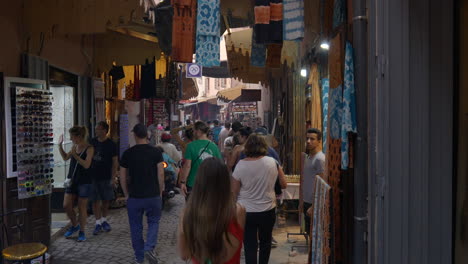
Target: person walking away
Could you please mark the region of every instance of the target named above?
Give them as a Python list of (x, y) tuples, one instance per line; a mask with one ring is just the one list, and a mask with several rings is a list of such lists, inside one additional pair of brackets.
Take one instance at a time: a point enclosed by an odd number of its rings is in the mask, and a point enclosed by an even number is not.
[[(147, 259), (152, 263), (158, 263), (154, 250), (157, 243), (162, 202), (161, 198), (162, 190), (164, 190), (164, 177), (163, 158), (161, 152), (157, 149), (149, 145), (147, 139), (147, 128), (142, 124), (136, 124), (132, 131), (136, 141), (136, 145), (125, 151), (122, 156), (120, 164), (120, 180), (123, 191), (127, 200), (127, 207), (131, 236), (132, 244), (135, 256), (135, 263), (142, 263)], [(142, 222), (144, 213), (146, 213), (148, 227), (146, 243), (143, 238), (143, 226)]]
[(308, 235), (310, 233), (310, 229), (312, 210), (311, 206), (314, 199), (314, 194), (315, 188), (314, 183), (316, 174), (323, 177), (325, 170), (325, 155), (321, 150), (322, 142), (322, 133), (320, 130), (312, 128), (307, 130), (306, 137), (306, 154), (303, 167), (303, 180), (302, 184), (303, 200), (303, 208), (305, 223), (305, 231)]
[[(282, 190), (287, 187), (286, 179), (282, 169), (273, 158), (266, 156), (268, 152), (268, 147), (264, 138), (255, 134), (251, 134), (247, 140), (244, 151), (247, 157), (238, 163), (232, 175), (232, 186), (233, 192), (238, 198), (238, 202), (246, 208), (246, 221), (244, 237), (244, 247), (246, 264), (267, 264), (269, 260), (271, 250), (272, 232), (275, 221), (276, 197), (274, 188), (275, 182), (278, 177)], [(259, 249), (258, 260), (257, 259), (257, 249)]]
[(218, 120), (214, 120), (213, 122), (213, 126), (214, 125), (212, 129), (213, 135), (213, 142), (216, 144), (218, 144), (219, 140), (219, 136), (222, 128), (219, 124), (219, 122)]
[(229, 168), (232, 172), (233, 171), (241, 156), (241, 154), (244, 150), (244, 145), (248, 138), (251, 133), (252, 135), (252, 129), (249, 127), (242, 127), (239, 131), (239, 141), (240, 145), (236, 145), (233, 149), (228, 161), (228, 170)]
[[(274, 158), (278, 165), (281, 166), (281, 162), (278, 154), (274, 148), (269, 144), (268, 135), (268, 133), (266, 129), (262, 127), (258, 127), (254, 132), (255, 134), (264, 138), (267, 143), (268, 147), (268, 152), (267, 156)], [(277, 206), (280, 206), (280, 204), (282, 192), (279, 181), (279, 177), (278, 177), (276, 182), (275, 183), (275, 191), (277, 203)], [(276, 247), (278, 243), (274, 237), (272, 237), (272, 247)], [(244, 152), (241, 152), (240, 157), (241, 160), (247, 157)]]
[(162, 148), (167, 155), (169, 155), (169, 157), (177, 163), (181, 160), (181, 155), (180, 153), (175, 146), (171, 142), (170, 144), (171, 137), (172, 139), (171, 134), (167, 133), (163, 133), (161, 137), (161, 142), (158, 146)]
[[(87, 143), (87, 129), (83, 126), (74, 126), (69, 130), (70, 138), (73, 143), (73, 146), (70, 152), (66, 153), (63, 148), (63, 135), (60, 136), (59, 141), (59, 150), (64, 162), (71, 159), (66, 184), (68, 181), (65, 191), (63, 206), (70, 220), (71, 225), (64, 235), (66, 238), (70, 238), (75, 232), (79, 231), (77, 241), (80, 242), (86, 241), (85, 229), (87, 220), (87, 203), (91, 190), (92, 179), (88, 169), (90, 168), (94, 154), (94, 148)], [(77, 218), (74, 208), (74, 204), (78, 198), (79, 221)]]
[(226, 157), (225, 154), (225, 148), (224, 143), (229, 134), (231, 126), (232, 125), (228, 122), (226, 122), (220, 132), (218, 142), (217, 141), (218, 147), (223, 155), (224, 159)]
[(102, 231), (108, 232), (111, 231), (111, 227), (107, 220), (110, 203), (114, 198), (113, 184), (115, 186), (118, 175), (118, 155), (117, 146), (110, 138), (106, 137), (109, 130), (109, 126), (106, 122), (102, 121), (97, 124), (95, 130), (97, 136), (90, 141), (93, 146), (95, 151), (91, 168), (93, 184), (90, 199), (93, 203), (93, 212), (96, 220), (96, 224), (92, 235), (97, 235)]
[(207, 135), (209, 128), (204, 122), (199, 121), (194, 124), (194, 136), (196, 140), (188, 144), (184, 157), (184, 164), (182, 168), (182, 172), (180, 178), (181, 189), (183, 194), (188, 198), (188, 195), (194, 185), (198, 168), (203, 161), (204, 160), (210, 157), (214, 157), (222, 159), (222, 157), (217, 145), (208, 139)]
[(231, 191), (231, 183), (230, 174), (226, 166), (221, 160), (212, 157), (204, 160), (199, 168), (196, 181), (193, 187), (193, 190), (181, 215), (179, 223), (178, 234), (178, 246), (181, 258), (187, 262), (190, 258), (193, 263), (213, 263), (240, 264), (240, 259), (244, 233), (245, 219), (246, 212), (244, 207), (235, 201), (235, 197)]

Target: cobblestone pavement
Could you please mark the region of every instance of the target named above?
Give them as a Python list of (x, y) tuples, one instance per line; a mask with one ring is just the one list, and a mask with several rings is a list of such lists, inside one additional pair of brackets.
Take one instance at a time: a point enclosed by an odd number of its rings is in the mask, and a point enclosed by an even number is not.
[[(92, 231), (94, 228), (95, 220), (93, 216), (89, 217), (86, 232), (88, 241), (80, 243), (76, 241), (76, 236), (67, 240), (61, 235), (51, 245), (50, 250), (53, 264), (122, 264), (133, 263), (134, 255), (131, 243), (127, 212), (125, 207), (120, 209), (110, 210), (110, 215), (108, 221), (112, 227), (112, 231), (93, 236)], [(167, 202), (165, 209), (163, 211), (159, 229), (158, 242), (156, 249), (161, 264), (168, 264), (185, 263), (176, 255), (176, 231), (178, 223), (178, 216), (184, 204), (184, 198), (180, 195), (178, 195)], [(146, 224), (144, 224), (144, 230), (146, 230)]]
[[(133, 250), (131, 246), (130, 235), (126, 208), (111, 210), (108, 219), (113, 229), (108, 233), (102, 233), (97, 236), (92, 235), (95, 220), (93, 216), (89, 217), (87, 228), (87, 241), (82, 243), (76, 242), (76, 235), (74, 238), (66, 239), (61, 235), (51, 244), (50, 251), (53, 264), (122, 264), (133, 263), (134, 257)], [(176, 233), (179, 215), (185, 203), (184, 199), (181, 195), (177, 195), (173, 199), (169, 200), (162, 214), (160, 225), (158, 241), (156, 249), (160, 264), (173, 264), (186, 263), (177, 256), (176, 241)], [(274, 236), (279, 243), (277, 247), (272, 249), (270, 263), (274, 264), (299, 263), (306, 263), (306, 254), (299, 250), (297, 256), (288, 256), (292, 245), (299, 244), (304, 241), (304, 238), (296, 237), (292, 240), (298, 240), (296, 243), (292, 244), (287, 241), (287, 232), (297, 232), (298, 227), (293, 224), (288, 224), (287, 227), (275, 228), (274, 232)], [(240, 263), (245, 263), (242, 259)]]

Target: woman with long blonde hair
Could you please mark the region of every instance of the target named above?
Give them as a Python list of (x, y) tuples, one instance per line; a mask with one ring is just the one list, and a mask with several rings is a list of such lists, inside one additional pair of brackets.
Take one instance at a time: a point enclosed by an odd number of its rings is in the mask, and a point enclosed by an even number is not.
[(191, 259), (195, 263), (207, 264), (208, 263), (216, 264), (220, 263), (233, 264), (240, 263), (240, 257), (243, 240), (243, 236), (245, 221), (245, 208), (235, 202), (235, 198), (231, 190), (231, 181), (229, 172), (227, 168), (221, 160), (216, 158), (207, 158), (200, 166), (197, 175), (197, 179), (182, 215), (179, 226), (178, 243), (181, 258), (185, 260)]
[[(71, 237), (75, 232), (79, 231), (77, 242), (82, 242), (86, 240), (85, 229), (87, 218), (87, 206), (88, 198), (90, 194), (92, 186), (92, 180), (91, 175), (88, 171), (91, 165), (94, 154), (94, 149), (92, 145), (88, 144), (87, 137), (88, 135), (87, 128), (83, 126), (74, 126), (69, 130), (70, 138), (73, 143), (73, 146), (70, 152), (66, 153), (63, 148), (63, 135), (60, 136), (59, 143), (59, 147), (60, 153), (64, 161), (71, 159), (65, 189), (65, 193), (63, 206), (70, 220), (71, 225), (64, 236), (67, 238)], [(74, 209), (75, 201), (78, 200), (79, 217), (78, 220)]]

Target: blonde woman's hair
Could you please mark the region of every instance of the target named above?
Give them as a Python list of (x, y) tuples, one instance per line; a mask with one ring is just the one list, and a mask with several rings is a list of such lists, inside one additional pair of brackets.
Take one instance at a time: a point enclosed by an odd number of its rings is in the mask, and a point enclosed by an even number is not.
[(69, 129), (70, 136), (71, 135), (76, 136), (81, 138), (86, 141), (88, 137), (88, 131), (86, 127), (84, 126), (73, 126), (73, 127)]

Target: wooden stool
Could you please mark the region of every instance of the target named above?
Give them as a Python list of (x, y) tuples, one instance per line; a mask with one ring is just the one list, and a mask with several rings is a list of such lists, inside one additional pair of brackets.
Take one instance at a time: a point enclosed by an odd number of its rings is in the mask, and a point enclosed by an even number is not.
[(2, 254), (3, 258), (8, 261), (18, 261), (21, 263), (30, 263), (30, 261), (38, 257), (42, 256), (42, 262), (45, 264), (45, 254), (48, 248), (41, 243), (23, 243), (17, 244), (3, 249)]

